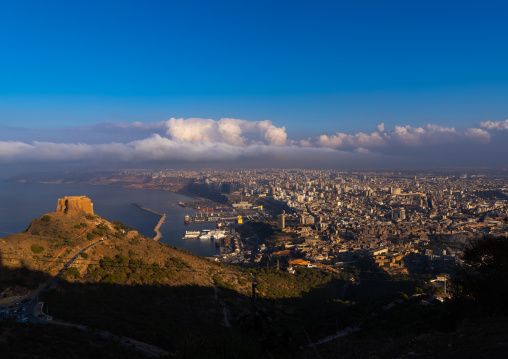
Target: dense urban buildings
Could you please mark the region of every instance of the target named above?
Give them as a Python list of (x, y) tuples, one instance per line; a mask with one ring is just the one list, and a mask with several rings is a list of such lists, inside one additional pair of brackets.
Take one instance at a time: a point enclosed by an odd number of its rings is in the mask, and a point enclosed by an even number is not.
[[(452, 271), (464, 247), (471, 239), (489, 236), (507, 235), (508, 179), (504, 173), (474, 172), (451, 173), (439, 172), (345, 172), (332, 170), (273, 169), (228, 170), (126, 170), (117, 175), (151, 188), (175, 190), (175, 183), (180, 183), (180, 190), (193, 192), (213, 200), (220, 199), (228, 203), (214, 204), (222, 211), (230, 208), (227, 218), (243, 215), (243, 226), (232, 227), (231, 236), (238, 240), (238, 246), (220, 256), (219, 260), (240, 265), (279, 265), (292, 267), (292, 261), (302, 259), (312, 265), (337, 269), (355, 263), (359, 258), (368, 259), (392, 274), (414, 272), (446, 273)], [(259, 223), (271, 225), (271, 234), (259, 233)]]

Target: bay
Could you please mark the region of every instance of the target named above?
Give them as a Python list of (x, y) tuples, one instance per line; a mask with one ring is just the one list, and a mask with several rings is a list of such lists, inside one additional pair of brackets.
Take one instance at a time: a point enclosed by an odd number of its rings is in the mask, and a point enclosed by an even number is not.
[(84, 195), (90, 198), (94, 206), (94, 213), (110, 221), (117, 220), (122, 222), (127, 226), (133, 226), (140, 234), (150, 237), (154, 236), (153, 229), (161, 217), (138, 208), (132, 203), (138, 203), (157, 212), (166, 214), (166, 220), (160, 229), (162, 236), (160, 242), (186, 249), (197, 255), (206, 256), (212, 256), (219, 253), (213, 241), (207, 240), (190, 239), (182, 240), (185, 230), (194, 230), (211, 229), (215, 227), (214, 223), (207, 223), (184, 225), (184, 218), (186, 214), (193, 215), (196, 211), (190, 207), (183, 208), (177, 205), (178, 202), (193, 201), (190, 197), (176, 193), (162, 190), (139, 189), (111, 186), (100, 186), (69, 184), (49, 184), (8, 182), (0, 181), (0, 237), (24, 231), (29, 225), (30, 221), (43, 215), (55, 211), (57, 204), (57, 199), (67, 196), (75, 196)]

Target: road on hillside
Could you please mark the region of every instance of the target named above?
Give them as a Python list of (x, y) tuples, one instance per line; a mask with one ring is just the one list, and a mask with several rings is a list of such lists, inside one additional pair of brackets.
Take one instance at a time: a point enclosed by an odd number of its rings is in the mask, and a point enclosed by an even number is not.
[[(42, 302), (39, 302), (40, 295), (52, 288), (62, 273), (73, 264), (76, 259), (83, 253), (92, 247), (111, 238), (107, 237), (108, 238), (103, 238), (83, 248), (67, 261), (54, 277), (43, 287), (27, 305), (27, 313), (29, 313), (30, 321), (34, 323), (49, 324), (72, 327), (87, 332), (92, 332), (86, 327), (87, 326), (56, 321), (49, 321), (44, 317), (40, 317), (36, 315), (36, 307), (41, 304), (41, 308), (40, 312), (42, 312)], [(105, 331), (94, 331), (92, 333), (104, 339), (112, 340), (117, 342), (121, 345), (129, 348), (133, 346), (135, 350), (141, 352), (150, 357), (157, 357), (169, 355), (166, 351), (149, 344), (134, 340), (130, 338), (117, 336)]]
[(33, 322), (47, 322), (41, 319), (35, 314), (36, 308), (38, 306), (39, 300), (40, 295), (52, 288), (58, 279), (58, 278), (63, 272), (65, 270), (70, 267), (75, 260), (83, 253), (92, 247), (110, 238), (101, 238), (101, 239), (83, 248), (79, 251), (71, 258), (67, 261), (54, 277), (41, 289), (36, 293), (34, 297), (27, 305), (27, 311), (28, 315), (32, 317), (31, 320)]

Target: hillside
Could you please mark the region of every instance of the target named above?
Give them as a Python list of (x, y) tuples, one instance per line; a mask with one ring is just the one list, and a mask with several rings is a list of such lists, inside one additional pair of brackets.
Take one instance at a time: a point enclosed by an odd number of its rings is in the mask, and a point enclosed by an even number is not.
[[(42, 299), (51, 310), (51, 315), (60, 320), (81, 324), (152, 343), (183, 357), (190, 351), (195, 354), (207, 349), (209, 343), (222, 342), (233, 352), (245, 351), (258, 358), (267, 348), (258, 345), (272, 329), (264, 333), (267, 323), (275, 323), (278, 336), (286, 326), (276, 327), (287, 317), (282, 307), (272, 300), (297, 298), (313, 289), (341, 279), (328, 273), (303, 272), (301, 281), (285, 273), (272, 270), (249, 270), (223, 265), (139, 235), (136, 231), (119, 222), (109, 222), (99, 216), (83, 213), (66, 214), (57, 211), (33, 220), (25, 232), (0, 239), (1, 305), (8, 306), (27, 297), (31, 297), (61, 269), (68, 259), (90, 244), (97, 243), (83, 254), (61, 275), (56, 287), (45, 293)], [(257, 275), (258, 302), (251, 302), (251, 272)], [(269, 350), (278, 350), (279, 344), (269, 343)], [(340, 284), (331, 291), (337, 292), (342, 288)], [(239, 327), (247, 330), (238, 332)]]
[[(9, 306), (27, 297), (33, 297), (73, 257), (80, 253), (72, 264), (62, 272), (55, 286), (42, 294), (41, 299), (55, 322), (75, 323), (87, 328), (86, 333), (112, 333), (107, 335), (123, 336), (156, 346), (176, 358), (261, 358), (309, 358), (320, 357), (371, 358), (374, 352), (380, 357), (403, 356), (413, 350), (402, 342), (410, 340), (418, 351), (433, 352), (433, 341), (441, 334), (422, 335), (455, 327), (457, 319), (450, 318), (450, 307), (416, 292), (429, 291), (424, 278), (401, 276), (392, 277), (368, 263), (359, 262), (357, 268), (348, 272), (329, 272), (316, 269), (300, 268), (294, 275), (272, 268), (243, 268), (224, 265), (139, 235), (135, 230), (119, 222), (109, 222), (97, 215), (76, 211), (57, 211), (33, 220), (25, 232), (0, 238), (0, 306)], [(348, 327), (359, 327), (362, 331), (328, 343), (309, 345)], [(14, 329), (4, 329), (4, 336), (36, 330), (16, 325)], [(45, 341), (61, 336), (59, 329), (46, 332)], [(461, 334), (451, 332), (446, 338), (460, 343)], [(345, 284), (352, 275), (361, 285)], [(76, 345), (83, 346), (86, 340), (76, 339)], [(256, 289), (255, 300), (252, 295), (253, 285)]]

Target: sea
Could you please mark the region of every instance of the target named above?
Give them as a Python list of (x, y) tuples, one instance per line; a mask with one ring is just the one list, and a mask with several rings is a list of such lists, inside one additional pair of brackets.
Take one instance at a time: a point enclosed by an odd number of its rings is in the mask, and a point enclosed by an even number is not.
[(177, 202), (187, 202), (195, 200), (184, 195), (168, 191), (145, 189), (139, 189), (111, 186), (101, 186), (70, 184), (49, 184), (0, 181), (0, 237), (21, 232), (28, 228), (30, 221), (56, 210), (58, 198), (62, 198), (66, 196), (86, 196), (90, 198), (93, 204), (95, 214), (105, 218), (110, 221), (116, 220), (134, 228), (141, 234), (153, 238), (153, 230), (160, 219), (160, 216), (138, 208), (134, 203), (166, 215), (166, 219), (160, 230), (162, 237), (159, 242), (186, 249), (195, 254), (208, 257), (219, 254), (219, 250), (215, 245), (213, 240), (182, 239), (186, 231), (193, 231), (216, 228), (214, 223), (196, 223), (185, 225), (184, 220), (185, 214), (193, 215), (196, 211), (189, 207), (180, 207)]

